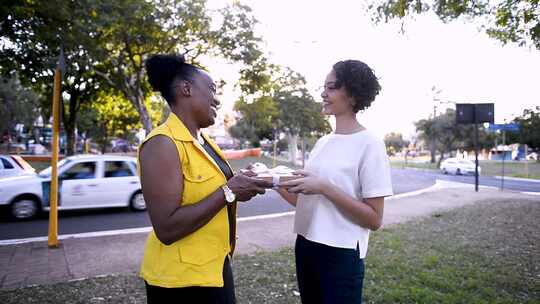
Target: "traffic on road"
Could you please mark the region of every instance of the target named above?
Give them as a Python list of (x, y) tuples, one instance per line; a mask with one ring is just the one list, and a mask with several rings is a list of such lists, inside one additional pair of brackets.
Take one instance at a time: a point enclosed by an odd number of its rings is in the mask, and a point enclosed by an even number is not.
[[(118, 201), (124, 201), (119, 208), (99, 208), (79, 210), (64, 210), (60, 212), (59, 221), (59, 235), (104, 231), (119, 230), (152, 226), (151, 225), (146, 212), (130, 212), (125, 201), (128, 195), (124, 195), (121, 200), (119, 196)], [(474, 188), (474, 176), (457, 175), (445, 175), (437, 171), (424, 171), (412, 169), (392, 169), (392, 177), (394, 193), (399, 194), (425, 189), (435, 184), (436, 180), (443, 180), (469, 184)], [(48, 222), (47, 213), (44, 212), (31, 221), (15, 221), (4, 215), (0, 222), (0, 240), (7, 240), (46, 236), (48, 231)], [(267, 191), (266, 195), (254, 197), (251, 201), (239, 204), (238, 213), (239, 218), (281, 213), (295, 210), (274, 191)], [(540, 182), (534, 181), (512, 180), (505, 180), (504, 185), (505, 191), (535, 192), (540, 194)], [(480, 186), (500, 187), (502, 181), (497, 177), (480, 176)], [(137, 192), (137, 187), (133, 187), (133, 193)], [(96, 176), (102, 176), (102, 173), (96, 173)], [(103, 164), (97, 166), (103, 168)], [(93, 206), (101, 205), (97, 203)]]

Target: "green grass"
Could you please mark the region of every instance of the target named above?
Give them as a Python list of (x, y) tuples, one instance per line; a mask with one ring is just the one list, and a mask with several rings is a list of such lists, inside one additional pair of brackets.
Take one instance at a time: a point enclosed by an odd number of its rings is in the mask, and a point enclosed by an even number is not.
[(438, 170), (437, 165), (436, 163), (424, 162), (414, 162), (408, 161), (406, 164), (404, 161), (398, 160), (391, 160), (390, 163), (392, 168), (401, 168), (399, 169), (406, 168), (413, 168), (429, 170)]
[[(540, 201), (502, 201), (489, 203), (482, 203), (387, 228), (372, 234), (366, 266), (366, 275), (364, 285), (364, 303), (540, 303), (540, 222)], [(233, 267), (238, 303), (300, 303), (294, 268), (294, 253), (290, 247), (276, 252), (260, 252), (256, 254), (239, 256), (234, 259)], [(0, 299), (6, 303), (145, 303), (144, 283), (133, 274), (93, 278), (79, 281), (23, 288), (10, 291), (0, 290)]]
[[(525, 162), (523, 161), (505, 161), (504, 166), (504, 172), (505, 176), (519, 177), (524, 178), (540, 179), (540, 162), (532, 161)], [(392, 168), (413, 168), (429, 170), (438, 170), (436, 163), (424, 162), (414, 162), (408, 161), (406, 165), (404, 160), (392, 159), (390, 163)], [(482, 171), (482, 175), (487, 176), (498, 176), (502, 175), (502, 161), (481, 160), (479, 163)]]

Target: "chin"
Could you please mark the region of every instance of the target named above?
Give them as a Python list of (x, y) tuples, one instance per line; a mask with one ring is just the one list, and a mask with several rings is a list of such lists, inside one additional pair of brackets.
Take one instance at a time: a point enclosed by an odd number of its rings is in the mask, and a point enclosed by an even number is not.
[(323, 115), (333, 115), (334, 113), (329, 109), (323, 109), (322, 112)]
[(215, 119), (214, 117), (210, 117), (208, 121), (206, 126), (203, 127), (205, 128), (211, 126), (215, 124)]

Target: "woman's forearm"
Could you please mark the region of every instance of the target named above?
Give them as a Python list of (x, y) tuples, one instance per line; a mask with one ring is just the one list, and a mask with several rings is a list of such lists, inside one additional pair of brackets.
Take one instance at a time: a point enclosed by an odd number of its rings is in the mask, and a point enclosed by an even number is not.
[(283, 199), (293, 206), (296, 207), (297, 199), (298, 199), (298, 195), (293, 193), (289, 193), (285, 188), (278, 188), (277, 187), (276, 192), (278, 192)]
[(178, 206), (172, 213), (163, 220), (161, 225), (154, 225), (156, 233), (161, 242), (167, 245), (179, 240), (199, 229), (210, 221), (220, 210), (226, 206), (224, 195), (220, 188), (206, 198), (196, 204)]
[(384, 198), (382, 197), (365, 199), (364, 201), (359, 201), (332, 184), (327, 184), (322, 188), (322, 193), (324, 196), (352, 218), (361, 226), (374, 231), (380, 228), (382, 221)]

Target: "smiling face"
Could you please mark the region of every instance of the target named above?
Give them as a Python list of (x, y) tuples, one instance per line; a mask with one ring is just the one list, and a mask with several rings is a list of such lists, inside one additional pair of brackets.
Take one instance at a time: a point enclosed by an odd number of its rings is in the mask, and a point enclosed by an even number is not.
[(326, 115), (333, 115), (338, 116), (344, 114), (354, 114), (352, 105), (354, 100), (346, 90), (344, 86), (339, 87), (337, 83), (336, 75), (334, 70), (330, 70), (332, 71), (327, 75), (324, 85), (324, 89), (321, 95), (323, 102), (323, 108), (322, 112)]
[(191, 91), (193, 103), (192, 104), (192, 114), (194, 117), (200, 128), (205, 128), (214, 124), (217, 114), (217, 110), (220, 103), (216, 96), (216, 86), (212, 78), (204, 71), (199, 71), (193, 78), (191, 85)]

